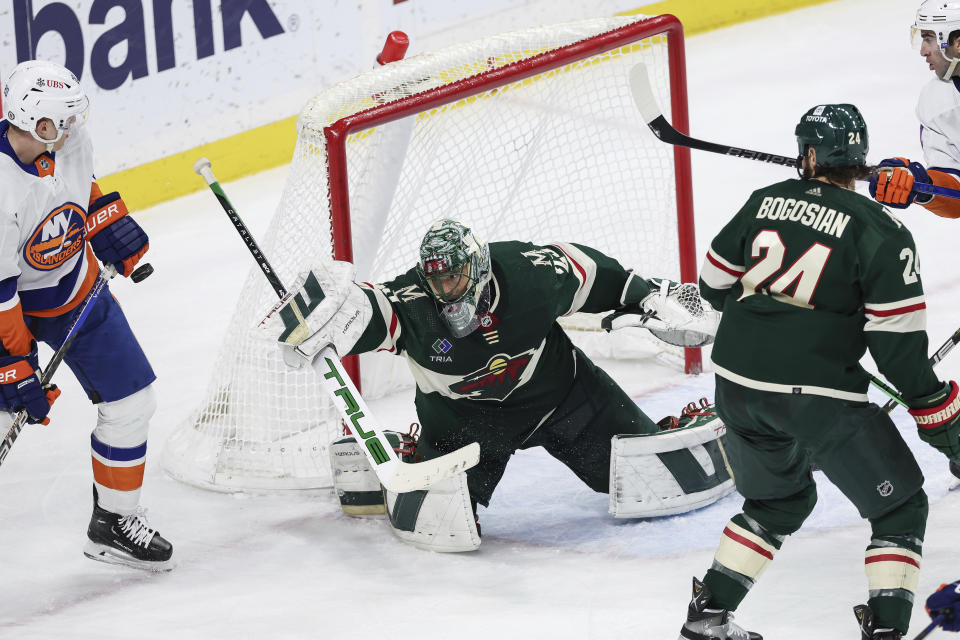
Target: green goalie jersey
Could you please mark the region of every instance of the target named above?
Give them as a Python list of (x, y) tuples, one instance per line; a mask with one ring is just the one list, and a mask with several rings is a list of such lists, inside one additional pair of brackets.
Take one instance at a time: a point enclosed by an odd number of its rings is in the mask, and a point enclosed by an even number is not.
[(598, 312), (618, 308), (629, 273), (616, 261), (589, 247), (565, 243), (539, 246), (523, 242), (490, 242), (491, 271), (489, 312), (480, 316), (480, 328), (464, 337), (456, 339), (443, 321), (436, 301), (427, 291), (414, 268), (390, 282), (374, 285), (362, 285), (374, 308), (373, 317), (352, 352), (383, 351), (405, 355), (416, 381), (418, 411), (432, 406), (439, 411), (465, 413), (491, 410), (526, 416), (542, 416), (557, 406), (570, 388), (575, 374), (574, 346), (556, 321), (560, 317), (577, 311)]
[(865, 402), (869, 376), (859, 363), (868, 347), (882, 374), (909, 400), (934, 392), (940, 384), (928, 362), (925, 303), (915, 245), (909, 230), (884, 207), (851, 191), (816, 180), (792, 179), (755, 191), (747, 202), (713, 240), (701, 273), (701, 295), (723, 314), (712, 355), (716, 374), (739, 384), (756, 389), (789, 393), (809, 393)]

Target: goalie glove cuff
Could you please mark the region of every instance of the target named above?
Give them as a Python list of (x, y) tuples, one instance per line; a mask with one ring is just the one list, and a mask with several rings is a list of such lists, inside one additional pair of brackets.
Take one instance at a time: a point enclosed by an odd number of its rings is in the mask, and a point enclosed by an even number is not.
[(641, 277), (632, 270), (629, 273), (621, 294), (620, 301), (621, 307), (626, 307), (632, 305), (639, 305), (645, 299), (654, 292), (654, 288), (649, 281)]

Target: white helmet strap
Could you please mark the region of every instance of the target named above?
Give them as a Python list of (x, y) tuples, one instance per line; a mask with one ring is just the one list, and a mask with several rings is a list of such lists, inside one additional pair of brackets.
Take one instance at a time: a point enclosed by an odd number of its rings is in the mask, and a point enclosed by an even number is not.
[(946, 60), (950, 62), (949, 66), (941, 78), (941, 80), (946, 81), (950, 81), (958, 64), (960, 62), (960, 58), (950, 58), (946, 56), (945, 51), (941, 48), (941, 54)]

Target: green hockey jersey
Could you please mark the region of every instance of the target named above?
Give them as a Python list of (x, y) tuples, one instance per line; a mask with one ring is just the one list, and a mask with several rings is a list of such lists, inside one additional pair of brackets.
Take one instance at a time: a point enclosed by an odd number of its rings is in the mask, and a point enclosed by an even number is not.
[[(422, 412), (435, 404), (439, 413), (455, 411), (458, 415), (493, 410), (497, 413), (516, 411), (517, 418), (543, 417), (558, 405), (570, 388), (575, 374), (574, 347), (556, 319), (578, 311), (601, 312), (619, 307), (629, 273), (615, 260), (591, 248), (569, 243), (538, 246), (523, 241), (491, 242), (490, 311), (480, 316), (480, 328), (465, 337), (455, 339), (441, 317), (439, 305), (426, 289), (414, 268), (386, 284), (362, 285), (374, 308), (374, 314), (352, 352), (385, 351), (405, 356), (416, 380), (418, 410)], [(525, 420), (517, 419), (518, 428)]]
[(815, 394), (865, 402), (869, 376), (859, 363), (868, 347), (882, 374), (896, 386), (907, 400), (934, 392), (940, 383), (928, 362), (925, 305), (916, 248), (909, 230), (885, 208), (857, 193), (821, 181), (792, 179), (758, 190), (713, 240), (700, 275), (701, 295), (723, 314), (712, 355), (716, 374), (744, 386), (767, 391)]

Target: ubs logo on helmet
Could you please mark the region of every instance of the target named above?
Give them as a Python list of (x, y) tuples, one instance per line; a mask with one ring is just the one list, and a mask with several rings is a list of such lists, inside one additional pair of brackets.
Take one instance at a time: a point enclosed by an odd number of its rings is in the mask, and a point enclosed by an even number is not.
[(24, 258), (29, 265), (40, 270), (52, 270), (63, 264), (84, 248), (83, 232), (85, 223), (85, 213), (81, 207), (73, 203), (67, 203), (50, 212), (39, 224), (24, 247)]

